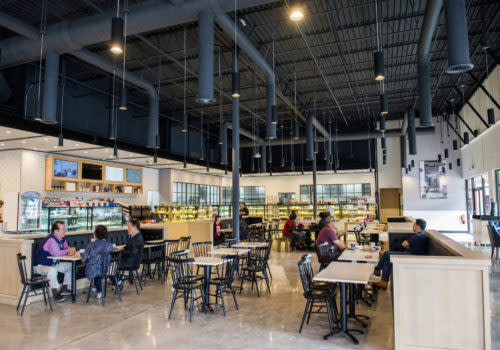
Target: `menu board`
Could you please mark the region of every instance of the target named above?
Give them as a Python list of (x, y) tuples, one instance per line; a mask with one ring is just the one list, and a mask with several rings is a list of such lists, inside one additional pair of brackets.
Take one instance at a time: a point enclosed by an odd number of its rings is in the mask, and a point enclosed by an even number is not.
[(53, 176), (58, 177), (62, 177), (77, 178), (78, 174), (78, 163), (73, 161), (69, 161), (58, 159), (54, 159), (54, 169)]
[(110, 166), (106, 166), (105, 171), (105, 179), (106, 181), (123, 182), (123, 168), (114, 167)]
[(141, 183), (142, 178), (142, 174), (141, 170), (137, 169), (126, 169), (126, 182), (133, 183)]

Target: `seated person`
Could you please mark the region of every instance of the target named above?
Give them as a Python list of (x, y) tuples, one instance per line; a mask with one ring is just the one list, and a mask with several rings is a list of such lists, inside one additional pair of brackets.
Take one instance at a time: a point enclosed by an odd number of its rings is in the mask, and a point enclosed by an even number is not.
[(144, 240), (142, 235), (140, 231), (140, 222), (137, 220), (130, 220), (127, 224), (127, 229), (129, 236), (127, 243), (122, 252), (120, 263), (120, 270), (131, 270), (139, 268), (141, 262), (142, 254), (144, 246)]
[[(72, 264), (68, 262), (63, 262), (58, 260), (48, 259), (49, 256), (61, 257), (62, 256), (72, 256), (76, 254), (76, 249), (69, 246), (65, 239), (66, 229), (64, 222), (60, 221), (55, 221), (52, 226), (50, 234), (43, 241), (40, 248), (37, 250), (35, 258), (35, 265), (33, 268), (33, 272), (47, 277), (55, 300), (61, 302), (65, 300), (72, 293), (68, 290), (68, 286), (71, 282)], [(58, 279), (58, 272), (64, 273), (64, 279), (62, 287), (60, 285)]]
[(224, 237), (224, 232), (222, 232), (221, 219), (220, 215), (216, 215), (215, 218), (213, 226), (214, 237), (213, 244), (215, 245), (219, 245), (224, 243), (225, 235)]
[(245, 219), (240, 219), (240, 241), (243, 241), (248, 240), (249, 234), (249, 229), (247, 223)]
[[(89, 281), (94, 282), (95, 290), (97, 293), (97, 299), (102, 299), (102, 277), (103, 267), (109, 266), (111, 258), (111, 253), (114, 249), (113, 244), (108, 242), (107, 241), (108, 231), (105, 225), (97, 225), (94, 232), (94, 237), (92, 241), (81, 255), (82, 263), (85, 264), (85, 274)], [(106, 256), (106, 260), (104, 260), (103, 256)]]
[(336, 224), (337, 226), (338, 219), (334, 216), (329, 215), (325, 220), (327, 224), (321, 230), (317, 238), (316, 243), (318, 245), (327, 242), (330, 248), (333, 252), (335, 256), (336, 255), (346, 248), (344, 242), (339, 239), (337, 235), (337, 229)]
[(330, 214), (329, 212), (320, 212), (319, 214), (320, 220), (317, 225), (315, 229), (315, 240), (319, 239), (318, 238), (319, 232), (328, 224), (327, 219)]
[(402, 247), (407, 250), (402, 252), (398, 251), (393, 252), (389, 251), (384, 252), (384, 253), (380, 259), (378, 264), (375, 268), (374, 273), (377, 277), (382, 274), (380, 281), (375, 284), (378, 288), (386, 289), (392, 270), (392, 264), (390, 261), (390, 255), (425, 255), (427, 252), (428, 239), (424, 232), (426, 225), (425, 219), (416, 219), (413, 225), (413, 231), (416, 233), (402, 243)]

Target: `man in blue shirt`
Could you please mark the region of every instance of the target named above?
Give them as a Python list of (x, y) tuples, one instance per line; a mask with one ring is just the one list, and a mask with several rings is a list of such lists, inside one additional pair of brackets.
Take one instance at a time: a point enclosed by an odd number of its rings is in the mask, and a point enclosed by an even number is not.
[(377, 277), (382, 274), (380, 282), (375, 283), (376, 286), (383, 289), (387, 288), (388, 281), (392, 272), (392, 264), (390, 261), (390, 255), (423, 255), (427, 254), (427, 249), (428, 239), (425, 235), (426, 222), (422, 219), (416, 219), (413, 225), (413, 231), (416, 233), (402, 243), (402, 247), (407, 250), (402, 252), (396, 251), (397, 252), (385, 251), (375, 268), (374, 273)]

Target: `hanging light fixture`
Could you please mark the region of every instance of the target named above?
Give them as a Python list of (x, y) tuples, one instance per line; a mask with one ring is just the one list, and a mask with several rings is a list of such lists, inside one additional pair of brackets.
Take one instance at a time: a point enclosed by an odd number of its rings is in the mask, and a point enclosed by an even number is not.
[(387, 146), (386, 145), (386, 139), (387, 138), (383, 137), (381, 139), (381, 146), (382, 150), (386, 150)]
[(303, 20), (305, 16), (304, 10), (302, 4), (299, 2), (301, 1), (294, 0), (290, 1), (289, 10), (289, 16), (290, 20), (297, 22)]
[(293, 139), (296, 140), (300, 139), (300, 135), (299, 124), (296, 118), (295, 117), (294, 128), (294, 134)]
[(495, 117), (494, 110), (493, 108), (489, 108), (487, 111), (488, 124), (491, 126), (495, 124)]
[(113, 152), (113, 156), (116, 157), (118, 157), (118, 149), (117, 145), (116, 140), (115, 140)]
[(464, 144), (469, 144), (469, 134), (468, 132), (464, 132), (463, 136), (464, 140)]
[[(380, 119), (379, 130), (381, 132), (385, 132), (386, 127), (385, 118), (383, 114), (381, 113)], [(384, 102), (387, 104), (387, 101)]]
[(189, 114), (185, 113), (183, 115), (183, 121), (182, 125), (181, 132), (186, 133), (188, 132), (188, 115)]
[(411, 160), (411, 166), (414, 167), (415, 167), (415, 161), (413, 160)]
[(114, 54), (118, 55), (123, 53), (123, 46), (124, 40), (123, 36), (124, 32), (124, 22), (122, 18), (118, 17), (119, 13), (119, 3), (118, 1), (117, 12), (117, 16), (112, 18), (111, 35), (110, 51)]
[(449, 164), (449, 169), (452, 170), (453, 166), (451, 162)]
[(378, 81), (381, 81), (385, 79), (384, 66), (384, 56), (381, 48), (379, 34), (378, 11), (378, 3), (376, 0), (375, 2), (376, 27), (377, 43), (377, 50), (374, 54), (374, 79)]
[(408, 172), (411, 172), (412, 168), (411, 164), (408, 164), (408, 168), (407, 166), (408, 170)]
[(443, 165), (441, 168), (442, 173), (445, 174), (446, 173), (446, 169)]
[(449, 150), (448, 149), (444, 149), (444, 158), (447, 159), (449, 158)]
[(261, 154), (259, 153), (258, 148), (255, 144), (252, 149), (252, 157), (255, 158), (261, 158)]
[(119, 109), (122, 110), (122, 111), (127, 110), (127, 89), (125, 85), (123, 85), (121, 91)]
[[(491, 126), (495, 124), (495, 117), (494, 110), (491, 105), (491, 96), (489, 92), (488, 93), (488, 98), (489, 96), (488, 102), (487, 115), (488, 125)], [(485, 82), (486, 88), (485, 86), (486, 91), (490, 91), (488, 88), (488, 79), (489, 73), (488, 54), (487, 49), (489, 48), (488, 45), (484, 44), (482, 49), (483, 49), (485, 56), (485, 60), (486, 78)]]
[(458, 140), (454, 139), (453, 142), (453, 150), (458, 150)]
[(442, 160), (442, 155), (440, 154), (438, 154), (438, 162), (440, 162), (441, 164)]
[(387, 162), (387, 158), (386, 154), (383, 154), (383, 164), (385, 165)]
[(61, 130), (58, 136), (58, 145), (59, 147), (63, 147), (64, 141), (62, 130)]
[[(381, 93), (380, 96), (380, 114), (383, 116), (389, 113), (388, 108), (388, 103), (386, 97), (384, 93)], [(385, 128), (385, 125), (384, 126)]]
[(42, 79), (42, 64), (43, 60), (44, 40), (46, 32), (47, 20), (47, 0), (42, 0), (42, 7), (40, 25), (40, 55), (38, 77), (38, 81), (37, 104), (37, 108), (36, 113), (33, 120), (43, 122), (42, 111), (41, 91)]
[(457, 158), (457, 163), (456, 161), (457, 165), (457, 166), (461, 166), (461, 162), (460, 158)]
[(127, 110), (127, 89), (125, 85), (126, 63), (126, 34), (127, 22), (128, 12), (127, 1), (125, 1), (124, 6), (123, 13), (124, 11), (123, 38), (123, 62), (122, 85), (120, 97), (119, 109), (123, 111), (123, 110)]
[(238, 65), (238, 56), (237, 47), (235, 43), (235, 46), (233, 54), (234, 55), (233, 62), (232, 83), (232, 92), (231, 96), (234, 98), (239, 98), (240, 96), (240, 75)]
[(187, 57), (186, 53), (187, 39), (187, 28), (188, 27), (184, 26), (184, 38), (183, 42), (184, 70), (184, 74), (183, 95), (183, 121), (181, 129), (181, 132), (186, 133), (188, 132), (188, 116), (186, 103), (187, 95)]

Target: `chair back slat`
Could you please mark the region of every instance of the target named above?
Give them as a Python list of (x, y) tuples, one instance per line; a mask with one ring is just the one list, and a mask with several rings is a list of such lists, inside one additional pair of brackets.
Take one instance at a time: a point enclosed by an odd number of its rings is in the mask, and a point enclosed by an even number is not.
[(186, 283), (190, 278), (194, 276), (194, 258), (184, 259), (170, 258), (170, 261), (173, 266), (172, 273), (174, 286), (179, 285)]
[(237, 260), (238, 259), (233, 256), (222, 256), (221, 259), (225, 262), (221, 265), (220, 270), (220, 275), (224, 280), (225, 283), (228, 284), (232, 283), (234, 279), (234, 275), (237, 267)]
[(17, 261), (20, 275), (21, 281), (21, 282), (23, 285), (27, 285), (29, 281), (27, 274), (25, 260), (26, 262), (26, 257), (24, 256), (20, 253), (18, 253), (17, 256)]
[(185, 250), (189, 249), (190, 246), (191, 236), (183, 236), (185, 237), (181, 237), (179, 241), (179, 250)]
[(310, 254), (305, 254), (299, 262), (298, 265), (302, 284), (304, 293), (304, 295), (306, 295), (312, 291), (312, 285), (313, 273), (312, 264), (310, 259), (312, 254), (308, 253)]
[(179, 249), (180, 241), (180, 239), (176, 240), (167, 240), (165, 241), (166, 249), (165, 247), (166, 253), (166, 257), (171, 257), (172, 255), (172, 253), (177, 252), (182, 249)]
[(208, 252), (211, 250), (212, 242), (210, 241), (206, 242), (200, 242), (194, 243), (192, 244), (194, 251), (195, 258), (196, 257), (204, 257), (209, 256)]

